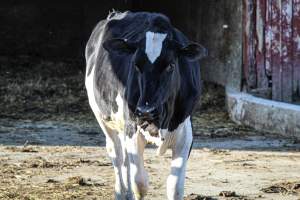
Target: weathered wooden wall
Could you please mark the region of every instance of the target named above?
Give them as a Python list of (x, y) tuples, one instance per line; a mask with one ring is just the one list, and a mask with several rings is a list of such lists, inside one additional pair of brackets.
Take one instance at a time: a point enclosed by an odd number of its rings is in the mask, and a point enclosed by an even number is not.
[(243, 52), (243, 59), (244, 73), (246, 80), (247, 87), (249, 92), (260, 93), (275, 100), (287, 102), (294, 102), (299, 100), (300, 94), (300, 34), (300, 0), (254, 0), (252, 1), (244, 0), (244, 28), (243, 41), (244, 45)]

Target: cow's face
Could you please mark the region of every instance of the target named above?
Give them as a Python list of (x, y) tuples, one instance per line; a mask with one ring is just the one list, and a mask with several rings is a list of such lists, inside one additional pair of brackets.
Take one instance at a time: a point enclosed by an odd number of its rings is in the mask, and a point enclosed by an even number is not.
[(139, 95), (134, 112), (137, 118), (138, 123), (144, 124), (150, 122), (159, 128), (163, 127), (167, 127), (168, 120), (166, 120), (166, 116), (171, 116), (177, 92), (180, 87), (180, 67), (187, 67), (179, 65), (179, 57), (182, 56), (186, 57), (189, 61), (194, 61), (202, 57), (206, 54), (206, 50), (201, 46), (195, 43), (184, 46), (177, 42), (170, 39), (166, 33), (153, 32), (149, 31), (145, 34), (145, 38), (140, 41), (135, 43), (122, 39), (113, 39), (105, 42), (104, 47), (110, 52), (122, 54), (129, 54), (132, 58), (131, 67), (135, 72), (138, 81)]

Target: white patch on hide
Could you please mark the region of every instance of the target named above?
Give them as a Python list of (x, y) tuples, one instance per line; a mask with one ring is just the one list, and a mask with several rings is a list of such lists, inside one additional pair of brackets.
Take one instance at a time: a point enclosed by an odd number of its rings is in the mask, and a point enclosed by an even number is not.
[(116, 113), (113, 113), (111, 110), (111, 121), (106, 121), (106, 124), (111, 128), (120, 132), (124, 131), (125, 122), (124, 119), (124, 103), (122, 98), (120, 94), (118, 94), (115, 100), (117, 104), (118, 109)]
[[(94, 93), (94, 77), (95, 71), (96, 65), (95, 67), (95, 62), (92, 62), (98, 57), (98, 53), (102, 42), (103, 36), (103, 34), (101, 34), (95, 46), (95, 50), (93, 52), (90, 56), (86, 58), (87, 60), (86, 71), (85, 84), (88, 95), (88, 98), (90, 106), (92, 109), (98, 121), (99, 121), (100, 114), (100, 110), (96, 102), (95, 96)], [(89, 75), (88, 76), (88, 72), (91, 67), (92, 69)], [(87, 57), (87, 53), (86, 51), (86, 55)]]
[(162, 143), (162, 142), (161, 138), (152, 136), (151, 135), (148, 131), (146, 131), (140, 127), (138, 125), (138, 132), (142, 133), (142, 134), (147, 142), (150, 143), (152, 143), (156, 145), (156, 146), (160, 146)]
[(96, 102), (96, 101), (94, 93), (94, 78), (95, 66), (93, 66), (92, 69), (91, 73), (86, 77), (85, 84), (87, 90), (88, 98), (90, 106), (94, 112), (96, 116), (100, 114), (100, 110)]
[(160, 56), (162, 48), (162, 44), (165, 39), (167, 35), (168, 34), (160, 33), (156, 33), (148, 31), (147, 33), (146, 31), (146, 44), (145, 53), (146, 53), (148, 58), (151, 63), (154, 63), (156, 59)]

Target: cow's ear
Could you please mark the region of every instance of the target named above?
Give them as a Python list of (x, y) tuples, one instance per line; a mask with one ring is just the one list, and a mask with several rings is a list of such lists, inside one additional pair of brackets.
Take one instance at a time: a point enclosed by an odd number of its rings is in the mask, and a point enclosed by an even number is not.
[(117, 39), (113, 39), (107, 40), (103, 43), (103, 46), (108, 52), (120, 54), (131, 54), (135, 52), (136, 50), (136, 45), (133, 43), (132, 43), (125, 39), (115, 38)]
[(191, 61), (195, 61), (207, 56), (208, 54), (206, 48), (199, 44), (195, 43), (192, 43), (188, 45), (183, 47), (179, 50), (179, 53), (180, 55), (185, 57)]

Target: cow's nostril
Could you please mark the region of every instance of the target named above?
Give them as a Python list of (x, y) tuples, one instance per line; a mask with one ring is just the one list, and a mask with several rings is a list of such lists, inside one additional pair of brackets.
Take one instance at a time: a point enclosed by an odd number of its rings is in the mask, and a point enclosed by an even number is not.
[(154, 107), (150, 107), (146, 106), (140, 107), (141, 106), (137, 107), (137, 112), (143, 114), (145, 114), (153, 112), (155, 109)]
[(136, 109), (136, 113), (138, 116), (147, 120), (147, 119), (150, 120), (155, 118), (156, 116), (156, 111), (155, 107), (145, 106), (138, 106)]

